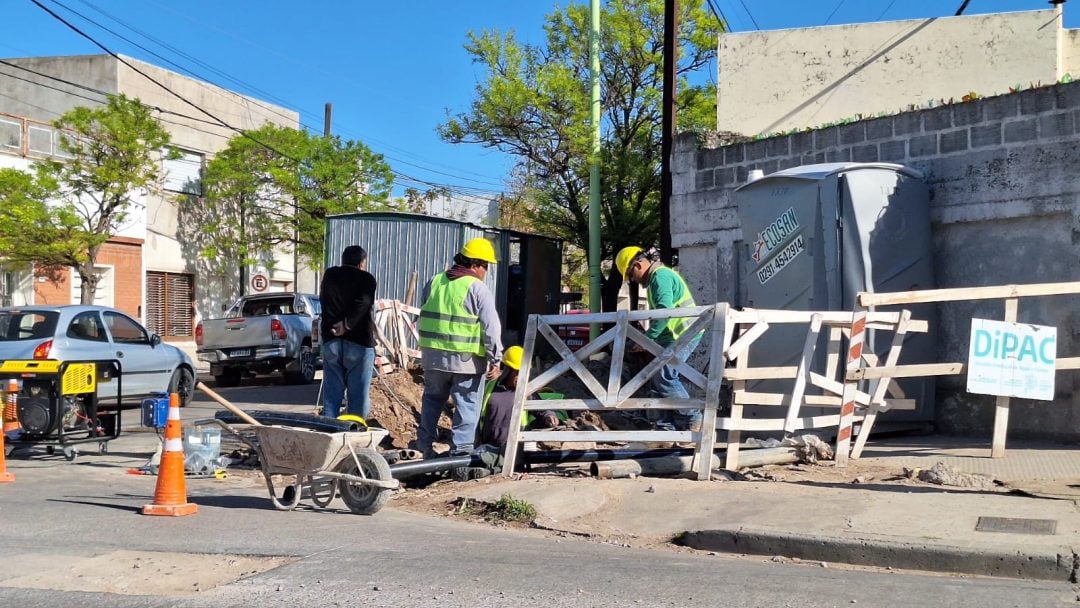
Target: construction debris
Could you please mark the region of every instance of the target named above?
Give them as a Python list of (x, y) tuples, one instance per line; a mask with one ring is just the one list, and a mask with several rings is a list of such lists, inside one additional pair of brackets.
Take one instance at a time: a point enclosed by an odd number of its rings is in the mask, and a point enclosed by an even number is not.
[(939, 485), (984, 490), (996, 490), (1001, 483), (989, 476), (961, 472), (939, 461), (930, 469), (904, 469), (905, 475), (923, 482)]

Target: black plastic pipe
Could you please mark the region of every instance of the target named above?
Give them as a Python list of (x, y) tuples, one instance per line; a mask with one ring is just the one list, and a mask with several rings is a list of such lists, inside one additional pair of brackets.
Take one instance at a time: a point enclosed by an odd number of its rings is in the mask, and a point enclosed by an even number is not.
[[(296, 413), (250, 410), (246, 410), (247, 414), (259, 422), (267, 425), (290, 426), (331, 433), (335, 432), (358, 431), (364, 430), (359, 423), (340, 420), (333, 418), (304, 413)], [(220, 411), (215, 414), (215, 418), (229, 424), (241, 424), (246, 423), (235, 414), (227, 411)]]

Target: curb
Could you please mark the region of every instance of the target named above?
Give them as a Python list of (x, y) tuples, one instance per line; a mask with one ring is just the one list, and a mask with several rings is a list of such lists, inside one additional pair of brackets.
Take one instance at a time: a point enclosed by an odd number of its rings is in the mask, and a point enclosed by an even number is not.
[(744, 528), (685, 531), (674, 542), (696, 549), (719, 552), (789, 557), (797, 559), (938, 572), (1077, 583), (1080, 566), (1080, 556), (1071, 548), (1008, 551), (868, 538), (842, 538)]

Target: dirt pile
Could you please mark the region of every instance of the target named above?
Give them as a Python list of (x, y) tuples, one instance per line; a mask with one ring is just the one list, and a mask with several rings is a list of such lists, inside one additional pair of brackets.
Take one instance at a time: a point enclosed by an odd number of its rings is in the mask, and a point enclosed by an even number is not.
[[(372, 379), (370, 396), (371, 404), (370, 422), (374, 425), (390, 431), (389, 444), (381, 447), (407, 448), (415, 447), (422, 406), (423, 378), (421, 369), (404, 370), (399, 368), (389, 374), (377, 375)], [(440, 420), (439, 441), (447, 441), (452, 423), (446, 409)]]

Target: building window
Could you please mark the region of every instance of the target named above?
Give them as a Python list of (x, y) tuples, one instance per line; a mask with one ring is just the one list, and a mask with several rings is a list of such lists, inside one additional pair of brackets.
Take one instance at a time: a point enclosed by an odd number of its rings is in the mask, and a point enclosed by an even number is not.
[(202, 196), (201, 178), (204, 155), (198, 152), (180, 149), (165, 150), (165, 154), (169, 154), (174, 151), (180, 155), (176, 158), (167, 158), (163, 159), (164, 190), (197, 196)]
[(194, 307), (193, 275), (148, 271), (146, 275), (146, 308), (144, 318), (146, 327), (152, 332), (156, 333), (164, 339), (190, 339), (193, 335)]

